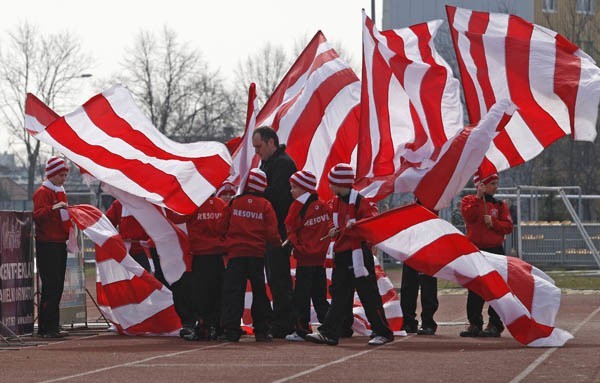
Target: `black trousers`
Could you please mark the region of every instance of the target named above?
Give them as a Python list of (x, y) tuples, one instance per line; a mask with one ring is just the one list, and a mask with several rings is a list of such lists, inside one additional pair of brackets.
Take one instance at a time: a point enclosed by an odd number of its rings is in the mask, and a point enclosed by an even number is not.
[(59, 306), (64, 288), (67, 254), (66, 243), (40, 242), (36, 242), (36, 261), (38, 273), (41, 280), (41, 298), (38, 310), (38, 333), (42, 334), (54, 332), (58, 332), (60, 321)]
[(268, 248), (265, 255), (265, 259), (267, 280), (271, 291), (273, 303), (273, 309), (272, 332), (274, 337), (282, 337), (292, 332), (294, 327), (293, 320), (292, 295), (293, 297), (292, 282), (290, 272), (290, 248), (286, 246), (282, 248), (278, 246)]
[(326, 298), (327, 286), (326, 272), (324, 266), (298, 266), (296, 269), (296, 277), (293, 298), (293, 303), (295, 318), (295, 329), (297, 334), (303, 337), (307, 334), (312, 332), (310, 326), (310, 315), (311, 299), (316, 312), (319, 322), (324, 322), (327, 312), (329, 308), (329, 304)]
[[(466, 309), (467, 309), (467, 317), (470, 324), (483, 328), (483, 317), (482, 312), (485, 302), (485, 300), (477, 294), (469, 290), (468, 293)], [(499, 331), (503, 331), (504, 326), (499, 316), (493, 308), (488, 306), (489, 324), (495, 326)], [(496, 254), (504, 255), (504, 249), (501, 245), (497, 247), (481, 249), (480, 250)]]
[(199, 255), (193, 257), (191, 287), (189, 293), (192, 299), (192, 307), (194, 316), (201, 330), (209, 331), (211, 327), (218, 329), (220, 325), (220, 318), (223, 284), (223, 280), (225, 268), (222, 254), (215, 254), (211, 255)]
[(333, 291), (331, 304), (323, 324), (319, 328), (319, 332), (332, 339), (339, 339), (343, 321), (347, 315), (348, 302), (354, 294), (354, 289), (356, 289), (373, 332), (378, 335), (393, 339), (393, 333), (390, 329), (386, 319), (381, 298), (379, 293), (375, 275), (373, 255), (363, 247), (364, 255), (364, 264), (370, 274), (365, 277), (355, 278), (352, 263), (352, 252), (348, 251), (334, 254), (334, 267), (332, 277)]
[(146, 270), (146, 271), (151, 272), (151, 266), (148, 258), (145, 252), (141, 252), (139, 253), (131, 254), (132, 258)]
[(150, 250), (151, 257), (153, 261), (155, 271), (154, 272), (154, 276), (162, 283), (169, 288), (171, 288), (169, 282), (168, 284), (164, 276), (160, 262), (160, 259), (157, 250), (153, 246)]
[(404, 263), (403, 267), (400, 294), (401, 296), (401, 306), (405, 324), (415, 327), (419, 325), (416, 316), (417, 301), (419, 289), (421, 289), (421, 322), (422, 327), (437, 329), (437, 324), (433, 317), (439, 306), (437, 294), (437, 278), (421, 273)]
[(183, 327), (192, 328), (195, 326), (196, 320), (193, 309), (193, 297), (191, 293), (192, 283), (192, 272), (184, 272), (179, 280), (170, 285), (166, 285), (172, 290), (174, 306), (176, 312), (180, 318)]
[(226, 336), (231, 340), (235, 340), (239, 339), (242, 333), (240, 326), (240, 322), (243, 314), (246, 288), (246, 281), (249, 280), (252, 288), (252, 303), (251, 312), (255, 334), (267, 334), (270, 330), (270, 322), (272, 314), (271, 306), (266, 293), (264, 277), (264, 259), (261, 257), (238, 257), (229, 259), (225, 270), (223, 288), (221, 318), (221, 325)]

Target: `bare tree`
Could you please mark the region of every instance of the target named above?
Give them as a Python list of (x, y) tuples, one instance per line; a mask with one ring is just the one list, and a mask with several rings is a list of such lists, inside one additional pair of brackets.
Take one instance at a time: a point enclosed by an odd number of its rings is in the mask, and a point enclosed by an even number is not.
[(123, 68), (125, 73), (122, 80), (138, 98), (148, 113), (152, 122), (158, 130), (176, 140), (186, 142), (209, 137), (216, 138), (230, 123), (231, 117), (228, 113), (232, 113), (231, 97), (224, 87), (222, 79), (217, 72), (211, 72), (207, 64), (202, 60), (200, 52), (189, 47), (188, 43), (181, 43), (173, 30), (165, 26), (159, 36), (143, 30), (137, 37), (133, 48), (125, 58)]
[[(0, 55), (0, 99), (2, 103), (1, 112), (3, 122), (11, 134), (11, 143), (19, 160), (28, 169), (28, 182), (27, 191), (30, 198), (33, 193), (36, 170), (40, 169), (40, 142), (28, 134), (24, 127), (24, 103), (27, 92), (32, 92), (53, 109), (57, 103), (66, 103), (75, 89), (76, 81), (91, 64), (91, 56), (84, 54), (78, 38), (67, 32), (51, 34), (41, 34), (32, 24), (22, 23), (9, 32), (7, 40)], [(24, 153), (20, 152), (23, 145)]]
[(257, 98), (260, 105), (264, 105), (269, 96), (271, 95), (289, 68), (289, 59), (283, 48), (267, 42), (261, 49), (254, 54), (239, 62), (235, 72), (236, 90), (239, 95), (238, 97), (245, 102), (247, 98), (242, 96), (247, 94), (248, 87), (252, 83), (256, 83)]

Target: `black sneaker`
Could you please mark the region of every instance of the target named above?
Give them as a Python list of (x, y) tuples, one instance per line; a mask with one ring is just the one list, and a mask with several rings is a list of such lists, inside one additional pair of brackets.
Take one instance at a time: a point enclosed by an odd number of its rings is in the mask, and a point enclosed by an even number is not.
[(482, 337), (500, 337), (501, 331), (496, 327), (492, 325), (488, 325), (485, 330), (482, 331), (479, 336)]
[(405, 331), (407, 333), (417, 333), (418, 330), (417, 325), (418, 324), (408, 324), (406, 323), (403, 325), (401, 330)]
[(59, 332), (49, 332), (38, 335), (43, 338), (62, 338), (66, 336), (64, 335)]
[(417, 331), (417, 335), (435, 335), (436, 331), (436, 329), (432, 327), (422, 327)]
[(258, 342), (271, 342), (273, 341), (273, 337), (271, 334), (267, 333), (256, 333), (255, 336), (255, 341)]
[(334, 345), (338, 345), (338, 340), (326, 336), (319, 332), (315, 332), (317, 333), (308, 334), (306, 335), (305, 340), (315, 343), (320, 344)]
[(482, 332), (481, 327), (474, 325), (469, 325), (469, 327), (464, 331), (460, 332), (459, 336), (464, 337), (480, 337)]
[(225, 334), (222, 334), (218, 336), (216, 340), (222, 342), (239, 342), (239, 338), (234, 338), (230, 337)]
[(180, 337), (183, 338), (187, 336), (191, 336), (195, 334), (195, 332), (194, 328), (190, 327), (184, 327), (180, 329), (179, 334)]

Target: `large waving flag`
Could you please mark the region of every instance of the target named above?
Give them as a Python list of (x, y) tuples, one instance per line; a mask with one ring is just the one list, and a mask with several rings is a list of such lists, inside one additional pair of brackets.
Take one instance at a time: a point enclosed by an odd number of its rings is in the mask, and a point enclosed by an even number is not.
[(96, 245), (97, 286), (97, 296), (99, 307), (102, 313), (116, 328), (119, 333), (131, 335), (175, 335), (181, 327), (181, 323), (173, 305), (172, 293), (132, 258), (128, 255), (123, 240), (111, 223), (97, 208), (89, 205), (75, 205), (68, 208), (70, 216), (77, 225)]
[(370, 184), (361, 190), (361, 194), (374, 200), (378, 200), (394, 192), (412, 192), (422, 205), (432, 210), (439, 210), (450, 206), (453, 197), (461, 191), (478, 168), (497, 132), (502, 129), (510, 119), (510, 115), (514, 112), (514, 105), (508, 100), (504, 99), (494, 105), (477, 126), (467, 126), (443, 145), (439, 153), (432, 159), (425, 160), (418, 164), (404, 163), (397, 172), (391, 175), (382, 177), (374, 177), (369, 180)]
[(256, 94), (256, 87), (254, 82), (249, 87), (246, 123), (245, 129), (243, 134), (232, 153), (232, 161), (231, 174), (228, 180), (241, 188), (244, 184), (244, 179), (251, 168), (257, 167), (258, 159), (255, 155), (252, 144), (252, 138), (253, 132), (256, 126), (256, 120), (258, 112), (258, 102)]
[(555, 32), (512, 15), (472, 11), (446, 5), (447, 14), (460, 71), (470, 122), (477, 123), (498, 99), (509, 98), (516, 104), (518, 110), (506, 127), (494, 140), (482, 165), (481, 172), (483, 176), (513, 167), (534, 158), (546, 147), (565, 135), (571, 135), (575, 140), (592, 141), (596, 138), (596, 124), (600, 94), (600, 70), (591, 58), (568, 40)]
[(268, 125), (277, 131), (280, 142), (287, 145), (287, 152), (295, 161), (298, 169), (308, 170), (317, 176), (318, 184), (317, 189), (322, 199), (328, 199), (331, 194), (328, 186), (327, 175), (330, 168), (340, 162), (355, 163), (355, 150), (357, 141), (360, 97), (360, 87), (358, 77), (329, 44), (320, 30), (308, 44), (257, 115), (257, 126)]
[[(181, 144), (170, 140), (161, 134), (135, 104), (130, 92), (123, 87), (117, 85), (94, 97), (73, 112), (46, 125), (44, 119), (37, 119), (36, 108), (26, 110), (26, 128), (38, 139), (52, 146), (100, 181), (119, 188), (159, 206), (163, 206), (181, 214), (191, 214), (210, 196), (230, 174), (231, 158), (225, 145), (217, 142), (204, 142)], [(27, 102), (26, 107), (36, 105), (32, 102)], [(35, 97), (29, 94), (28, 99)]]
[(357, 222), (348, 234), (353, 233), (373, 243), (388, 254), (423, 273), (455, 282), (475, 292), (488, 301), (499, 315), (514, 338), (521, 343), (533, 347), (551, 347), (562, 346), (567, 341), (572, 338), (571, 334), (554, 326), (556, 317), (560, 304), (560, 291), (543, 272), (516, 258), (499, 256), (479, 251), (467, 238), (449, 223), (421, 206), (413, 204), (386, 212), (378, 216)]
[(363, 67), (361, 101), (361, 119), (358, 151), (357, 180), (362, 181), (375, 177), (388, 176), (396, 173), (407, 164), (418, 165), (436, 155), (447, 140), (464, 128), (458, 81), (452, 75), (451, 69), (434, 48), (433, 39), (441, 23), (437, 20), (401, 29), (379, 32), (363, 10)]
[[(125, 174), (118, 170), (120, 166), (127, 166), (127, 163), (120, 164), (116, 162), (114, 172), (115, 177), (110, 178), (101, 183), (103, 190), (119, 199), (123, 205), (128, 208), (152, 239), (156, 246), (165, 278), (168, 283), (175, 283), (191, 265), (191, 261), (188, 249), (187, 237), (167, 219), (165, 213), (141, 196), (137, 196), (130, 192), (126, 192), (129, 182)], [(98, 155), (112, 149), (112, 145), (105, 148), (96, 148), (90, 145), (87, 152), (77, 145), (73, 144), (73, 131), (66, 129), (62, 131), (52, 127), (55, 122), (66, 121), (66, 117), (61, 118), (47, 106), (33, 95), (28, 94), (26, 102), (25, 114), (25, 125), (29, 132), (42, 141), (49, 143), (66, 142), (75, 146), (67, 148), (66, 154), (71, 154), (70, 159), (79, 166), (84, 167), (78, 162), (83, 156), (72, 153), (81, 151), (83, 155), (90, 155), (90, 158), (85, 157), (86, 163), (94, 162)], [(123, 138), (111, 140), (111, 144), (123, 143), (122, 148), (115, 148), (115, 150), (132, 150), (131, 156), (136, 153), (122, 141), (128, 138), (127, 132), (123, 132)], [(94, 119), (107, 119), (111, 117), (99, 112)], [(136, 134), (134, 138), (145, 143), (150, 137), (143, 138)], [(118, 131), (118, 126), (110, 128), (114, 132)], [(87, 130), (84, 126), (76, 125), (83, 130)], [(62, 151), (63, 147), (59, 145), (58, 149)], [(152, 177), (152, 172), (147, 175)], [(89, 136), (86, 132), (83, 136)], [(137, 108), (133, 111), (137, 113)]]

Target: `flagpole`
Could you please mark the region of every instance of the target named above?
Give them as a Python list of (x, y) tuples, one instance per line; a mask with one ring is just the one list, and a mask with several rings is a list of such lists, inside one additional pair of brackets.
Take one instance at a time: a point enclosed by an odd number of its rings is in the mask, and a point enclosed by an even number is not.
[(376, 18), (375, 11), (375, 0), (371, 0), (371, 19), (372, 19), (374, 24), (376, 25), (376, 23), (375, 16)]

